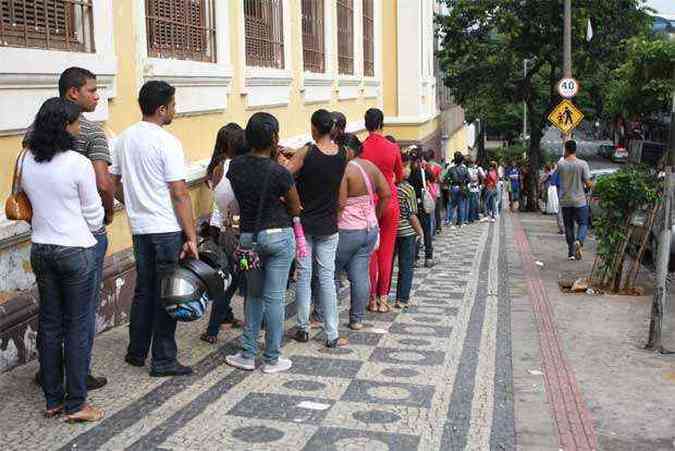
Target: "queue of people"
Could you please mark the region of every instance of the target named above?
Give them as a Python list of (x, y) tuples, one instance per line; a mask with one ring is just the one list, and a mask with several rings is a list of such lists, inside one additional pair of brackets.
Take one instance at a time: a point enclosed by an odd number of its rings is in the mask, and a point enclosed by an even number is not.
[[(341, 113), (318, 110), (311, 117), (312, 142), (292, 152), (279, 146), (280, 124), (271, 113), (254, 113), (244, 128), (231, 122), (218, 132), (213, 157), (207, 169), (207, 184), (214, 192), (214, 208), (208, 228), (203, 231), (228, 257), (231, 282), (222, 295), (214, 298), (207, 329), (199, 338), (215, 345), (222, 323), (242, 328), (240, 352), (226, 357), (227, 364), (243, 370), (255, 370), (259, 331), (265, 329), (262, 372), (271, 374), (289, 369), (293, 363), (280, 353), (284, 330), (286, 289), (293, 279), (291, 268), (296, 264), (298, 319), (293, 338), (302, 344), (309, 341), (312, 305), (321, 318), (326, 348), (349, 346), (348, 340), (338, 334), (337, 286), (342, 272), (350, 282), (351, 302), (348, 324), (353, 331), (362, 330), (365, 310), (383, 313), (391, 311), (388, 298), (396, 253), (399, 267), (395, 308), (404, 309), (409, 305), (416, 254), (423, 243), (427, 263), (432, 260), (431, 238), (437, 230), (439, 211), (422, 208), (424, 195), (432, 193), (435, 204), (440, 204), (440, 169), (430, 163), (432, 153), (425, 154), (415, 147), (403, 154), (394, 138), (383, 136), (383, 112), (372, 108), (363, 116), (369, 137), (364, 141), (346, 131), (346, 118)], [(40, 294), (38, 341), (40, 369), (35, 379), (45, 393), (47, 417), (63, 416), (67, 422), (96, 422), (105, 414), (87, 401), (89, 391), (105, 386), (107, 378), (89, 374), (107, 237), (105, 226), (112, 222), (114, 198), (125, 207), (132, 236), (137, 278), (129, 319), (129, 340), (124, 361), (133, 367), (145, 367), (149, 356), (149, 376), (155, 377), (192, 375), (193, 369), (177, 361), (176, 318), (168, 313), (162, 301), (163, 280), (185, 259), (199, 257), (198, 232), (187, 185), (185, 157), (180, 141), (163, 127), (171, 124), (176, 112), (175, 88), (162, 80), (144, 83), (137, 98), (142, 119), (115, 138), (113, 151), (101, 126), (86, 119), (81, 113), (95, 110), (98, 99), (95, 74), (75, 66), (64, 71), (59, 82), (61, 96), (44, 102), (24, 140), (24, 148), (17, 161), (18, 181), (32, 208), (31, 260)], [(231, 303), (237, 290), (245, 297), (243, 321), (235, 319)]]

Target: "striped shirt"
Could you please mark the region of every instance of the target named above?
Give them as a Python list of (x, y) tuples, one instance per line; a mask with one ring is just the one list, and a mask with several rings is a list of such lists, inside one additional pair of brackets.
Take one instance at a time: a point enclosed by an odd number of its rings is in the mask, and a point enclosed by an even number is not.
[(410, 217), (417, 214), (417, 201), (414, 187), (406, 180), (400, 183), (397, 188), (397, 195), (400, 206), (400, 213), (397, 237), (405, 237), (415, 235), (416, 233), (410, 221)]
[[(98, 124), (87, 119), (82, 114), (80, 117), (80, 133), (75, 139), (73, 150), (74, 150), (86, 157), (91, 161), (101, 160), (106, 162), (108, 165), (112, 164), (108, 142), (108, 140), (101, 126)], [(28, 139), (33, 128), (32, 124), (27, 131), (23, 141), (23, 147), (28, 147)]]

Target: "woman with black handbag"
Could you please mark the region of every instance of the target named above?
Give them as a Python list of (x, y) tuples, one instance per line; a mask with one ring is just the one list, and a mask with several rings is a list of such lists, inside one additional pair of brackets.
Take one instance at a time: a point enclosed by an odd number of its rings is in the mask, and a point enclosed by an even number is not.
[(288, 370), (292, 364), (290, 360), (282, 357), (280, 352), (285, 314), (285, 304), (284, 299), (289, 272), (295, 251), (295, 239), (293, 231), (293, 218), (300, 214), (300, 202), (293, 178), (288, 170), (275, 161), (279, 137), (279, 124), (275, 117), (268, 113), (259, 112), (253, 115), (247, 125), (245, 135), (250, 152), (233, 160), (226, 176), (232, 186), (240, 211), (240, 244), (235, 254), (241, 271), (245, 272), (247, 278), (246, 323), (242, 336), (242, 348), (239, 353), (227, 357), (225, 362), (234, 367), (245, 370), (254, 370), (257, 350), (257, 338), (264, 315), (266, 327), (266, 339), (262, 372), (273, 373)]
[(86, 379), (92, 344), (90, 338), (91, 318), (96, 299), (97, 281), (94, 248), (97, 242), (92, 233), (103, 226), (104, 212), (97, 189), (93, 166), (87, 158), (74, 151), (74, 136), (79, 134), (80, 106), (60, 98), (51, 98), (44, 103), (36, 116), (23, 163), (21, 185), (32, 205), (31, 264), (35, 274), (40, 297), (38, 343), (42, 387), (47, 401), (46, 416), (51, 417), (64, 413), (67, 422), (98, 421), (103, 417), (103, 411), (86, 403), (87, 395)]

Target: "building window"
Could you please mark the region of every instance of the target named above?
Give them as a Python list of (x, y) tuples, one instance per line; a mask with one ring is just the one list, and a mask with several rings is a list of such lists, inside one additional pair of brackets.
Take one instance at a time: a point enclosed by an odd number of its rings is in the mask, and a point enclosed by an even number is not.
[(148, 57), (170, 58), (208, 62), (216, 62), (215, 36), (214, 0), (146, 0), (146, 16)]
[(325, 72), (325, 51), (324, 12), (324, 0), (302, 0), (302, 20), (303, 42), (303, 52), (304, 70), (309, 72), (320, 73)]
[(340, 74), (354, 74), (354, 9), (353, 0), (337, 0), (338, 41), (338, 68)]
[(365, 76), (374, 77), (375, 73), (374, 68), (375, 64), (374, 59), (374, 0), (363, 0), (363, 34), (364, 74)]
[(284, 45), (282, 0), (244, 0), (246, 55), (246, 65), (251, 66), (266, 67), (284, 69)]
[(92, 0), (0, 0), (0, 46), (49, 49), (79, 52), (94, 52)]

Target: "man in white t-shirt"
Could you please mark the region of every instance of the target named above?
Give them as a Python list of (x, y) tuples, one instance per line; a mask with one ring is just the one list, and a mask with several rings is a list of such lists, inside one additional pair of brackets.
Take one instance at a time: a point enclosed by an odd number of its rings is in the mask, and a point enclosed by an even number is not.
[(174, 269), (180, 258), (187, 256), (197, 257), (197, 239), (191, 202), (186, 181), (186, 171), (183, 150), (179, 140), (161, 127), (170, 124), (175, 114), (175, 88), (162, 81), (149, 81), (141, 88), (138, 101), (143, 114), (143, 120), (126, 129), (116, 140), (114, 148), (112, 172), (115, 185), (123, 187), (123, 202), (126, 208), (133, 240), (137, 277), (134, 299), (131, 309), (129, 330), (130, 340), (125, 361), (132, 366), (144, 366), (147, 355), (152, 344), (151, 376), (160, 377), (192, 374), (192, 369), (178, 363), (175, 335), (176, 321), (169, 316), (160, 301), (160, 283), (162, 276)]

